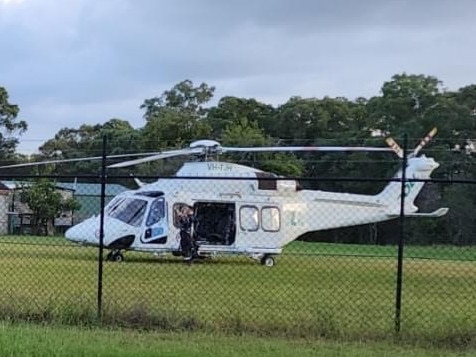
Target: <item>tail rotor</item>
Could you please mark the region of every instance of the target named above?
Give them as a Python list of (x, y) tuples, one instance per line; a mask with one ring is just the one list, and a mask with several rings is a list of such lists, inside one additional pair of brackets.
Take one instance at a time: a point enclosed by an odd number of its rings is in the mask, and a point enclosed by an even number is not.
[[(431, 140), (437, 133), (437, 129), (435, 126), (425, 137), (421, 139), (419, 143), (415, 148), (413, 152), (409, 155), (409, 157), (413, 157), (417, 156), (424, 146), (428, 144)], [(389, 137), (385, 140), (389, 146), (397, 155), (399, 158), (403, 158), (404, 151), (403, 150), (393, 138)]]
[(389, 137), (385, 140), (389, 146), (397, 155), (399, 158), (403, 158), (403, 150), (396, 142), (393, 138)]
[(437, 128), (435, 126), (425, 137), (421, 139), (419, 143), (416, 147), (412, 154), (410, 155), (411, 157), (416, 156), (425, 145), (435, 136), (437, 132)]

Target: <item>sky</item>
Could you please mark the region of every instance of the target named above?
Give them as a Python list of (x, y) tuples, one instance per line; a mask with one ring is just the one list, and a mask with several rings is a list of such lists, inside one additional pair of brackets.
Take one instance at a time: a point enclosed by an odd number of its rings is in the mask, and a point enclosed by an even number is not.
[(0, 0), (0, 86), (8, 90), (10, 102), (20, 106), (19, 120), (28, 122), (28, 131), (21, 136), (17, 151), (27, 154), (35, 153), (41, 144), (50, 139), (62, 128), (77, 128), (83, 124), (99, 124), (114, 118), (128, 120), (135, 128), (144, 127), (143, 113), (139, 108), (145, 99), (158, 96), (182, 80), (189, 79), (197, 85), (203, 82), (216, 87), (215, 101), (226, 95), (250, 98), (276, 106), (283, 104), (292, 96), (310, 97), (341, 96), (351, 99), (379, 95), (383, 83), (399, 73), (432, 75), (442, 81), (445, 89), (452, 90), (476, 83), (476, 0), (147, 0)]

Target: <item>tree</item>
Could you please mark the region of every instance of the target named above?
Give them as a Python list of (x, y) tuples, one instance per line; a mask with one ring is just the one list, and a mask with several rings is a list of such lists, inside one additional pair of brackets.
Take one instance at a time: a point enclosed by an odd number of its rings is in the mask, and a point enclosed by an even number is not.
[(316, 139), (324, 139), (331, 140), (338, 139), (350, 129), (353, 116), (352, 107), (352, 103), (344, 98), (332, 98), (326, 97), (322, 99), (312, 98), (308, 98), (292, 97), (289, 101), (277, 108), (277, 113), (275, 123), (272, 134), (273, 137), (278, 137), (294, 144), (300, 145), (304, 142), (311, 143), (315, 143)]
[(155, 97), (150, 99), (146, 99), (140, 108), (145, 110), (144, 118), (146, 119), (146, 124), (143, 130), (144, 146), (143, 148), (147, 150), (158, 150), (171, 147), (181, 147), (196, 139), (209, 137), (211, 132), (210, 126), (202, 120), (208, 111), (204, 106), (213, 96), (214, 87), (209, 87), (206, 83), (201, 83), (198, 87), (194, 87), (193, 82), (188, 79), (177, 84), (170, 90), (166, 91), (159, 97)]
[[(34, 158), (39, 161), (57, 159), (66, 159), (96, 157), (101, 157), (103, 152), (103, 137), (106, 136), (107, 140), (106, 155), (114, 155), (140, 152), (142, 145), (142, 139), (140, 131), (133, 128), (128, 121), (114, 118), (103, 124), (89, 125), (84, 124), (77, 128), (63, 128), (56, 134), (54, 138), (47, 141), (39, 148), (41, 154)], [(100, 171), (100, 160), (86, 160), (64, 164), (56, 164), (56, 173), (64, 175), (86, 175)]]
[(405, 133), (410, 138), (419, 138), (422, 132), (426, 132), (439, 123), (435, 123), (433, 114), (441, 109), (439, 102), (443, 97), (441, 89), (443, 84), (436, 77), (421, 75), (408, 75), (404, 73), (402, 74), (394, 75), (391, 80), (384, 83), (381, 90), (382, 96), (373, 97), (368, 101), (367, 106), (368, 111), (373, 130), (377, 130), (385, 134), (400, 137)]
[(140, 132), (132, 127), (128, 121), (114, 118), (102, 124), (90, 125), (84, 124), (77, 128), (62, 128), (54, 137), (43, 144), (39, 149), (42, 155), (48, 157), (63, 158), (61, 159), (70, 158), (94, 156), (101, 156), (103, 151), (103, 137), (107, 136), (107, 146), (106, 151), (107, 155), (121, 154), (133, 152), (139, 149), (141, 144), (141, 139)]
[(219, 138), (225, 128), (235, 123), (244, 118), (250, 123), (255, 123), (265, 132), (270, 134), (270, 130), (273, 126), (275, 110), (272, 106), (259, 102), (254, 99), (239, 98), (230, 96), (227, 96), (220, 99), (217, 106), (210, 108), (206, 120), (211, 127), (213, 137)]
[(36, 228), (36, 234), (41, 235), (44, 226), (46, 225), (46, 235), (54, 235), (54, 219), (58, 217), (63, 211), (71, 211), (78, 210), (82, 207), (77, 200), (73, 198), (69, 198), (65, 199), (56, 189), (54, 183), (46, 179), (38, 179), (28, 186), (24, 185), (22, 189), (21, 201), (27, 204), (32, 211), (34, 220), (33, 224)]
[(15, 151), (18, 141), (18, 139), (12, 135), (18, 134), (20, 135), (27, 130), (27, 124), (24, 120), (17, 121), (16, 119), (20, 110), (18, 105), (9, 103), (9, 96), (5, 88), (0, 87), (0, 127), (4, 129), (0, 134), (0, 159), (9, 159)]
[(198, 87), (194, 87), (192, 80), (185, 80), (175, 85), (171, 90), (164, 91), (160, 97), (155, 97), (148, 99), (146, 99), (140, 108), (145, 110), (144, 118), (148, 121), (153, 118), (160, 115), (163, 110), (173, 110), (181, 113), (188, 112), (199, 117), (204, 117), (208, 110), (203, 107), (203, 105), (209, 102), (213, 97), (215, 87), (210, 87), (205, 83), (201, 83)]
[[(243, 146), (248, 147), (271, 146), (273, 141), (262, 132), (258, 126), (257, 122), (250, 122), (245, 118), (241, 118), (225, 128), (221, 138), (222, 145), (227, 146)], [(261, 153), (259, 154), (254, 154), (253, 157), (259, 155), (259, 159), (252, 162), (255, 166), (265, 171), (269, 171), (281, 175), (294, 176), (298, 176), (302, 175), (303, 169), (303, 165), (301, 161), (296, 158), (293, 154), (277, 153)], [(234, 154), (235, 161), (239, 161), (236, 154)], [(251, 164), (248, 160), (245, 164)]]
[[(354, 102), (341, 98), (307, 98), (293, 97), (284, 104), (277, 108), (271, 135), (280, 138), (280, 143), (287, 145), (305, 146), (309, 145), (324, 146), (351, 146), (374, 145), (376, 141), (371, 138), (370, 124), (367, 118), (367, 102), (363, 97)], [(304, 152), (295, 154), (303, 160), (305, 169), (302, 174), (307, 177), (365, 177), (369, 171), (368, 167), (375, 157), (365, 153), (329, 153)], [(302, 184), (308, 188), (317, 188), (334, 191), (354, 191), (357, 187), (361, 193), (368, 193), (375, 186), (370, 183), (363, 187), (362, 183), (347, 182), (335, 180), (307, 181)], [(375, 172), (379, 177), (382, 172)], [(383, 141), (378, 141), (381, 146)]]

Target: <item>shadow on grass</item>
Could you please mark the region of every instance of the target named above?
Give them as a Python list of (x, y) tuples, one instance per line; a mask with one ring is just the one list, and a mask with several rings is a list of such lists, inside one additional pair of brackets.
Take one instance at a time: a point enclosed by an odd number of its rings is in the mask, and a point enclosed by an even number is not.
[[(98, 258), (98, 248), (72, 245), (68, 245), (60, 246), (56, 245), (26, 244), (7, 244), (5, 243), (1, 245), (0, 258), (9, 259), (7, 258), (28, 259), (34, 258), (45, 259), (54, 259), (89, 262), (97, 264)], [(124, 251), (125, 261), (120, 263), (114, 262), (108, 262), (105, 258), (109, 251), (108, 249), (104, 249), (103, 257), (103, 261), (108, 264), (141, 264), (146, 263), (159, 264), (184, 265), (182, 257), (169, 254), (158, 254), (144, 252)], [(234, 266), (258, 264), (258, 261), (252, 259), (244, 256), (231, 255), (219, 255), (194, 259), (192, 266), (204, 264), (211, 265), (220, 265), (224, 264)]]

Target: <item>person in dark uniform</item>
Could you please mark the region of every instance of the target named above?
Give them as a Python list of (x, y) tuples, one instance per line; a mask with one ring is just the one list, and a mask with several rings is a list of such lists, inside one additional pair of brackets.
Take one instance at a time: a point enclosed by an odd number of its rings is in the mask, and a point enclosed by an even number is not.
[(185, 263), (191, 264), (193, 258), (195, 253), (195, 243), (193, 239), (192, 231), (192, 227), (195, 220), (194, 213), (192, 208), (188, 206), (184, 206), (181, 211), (179, 219), (180, 229), (180, 243), (183, 259)]

